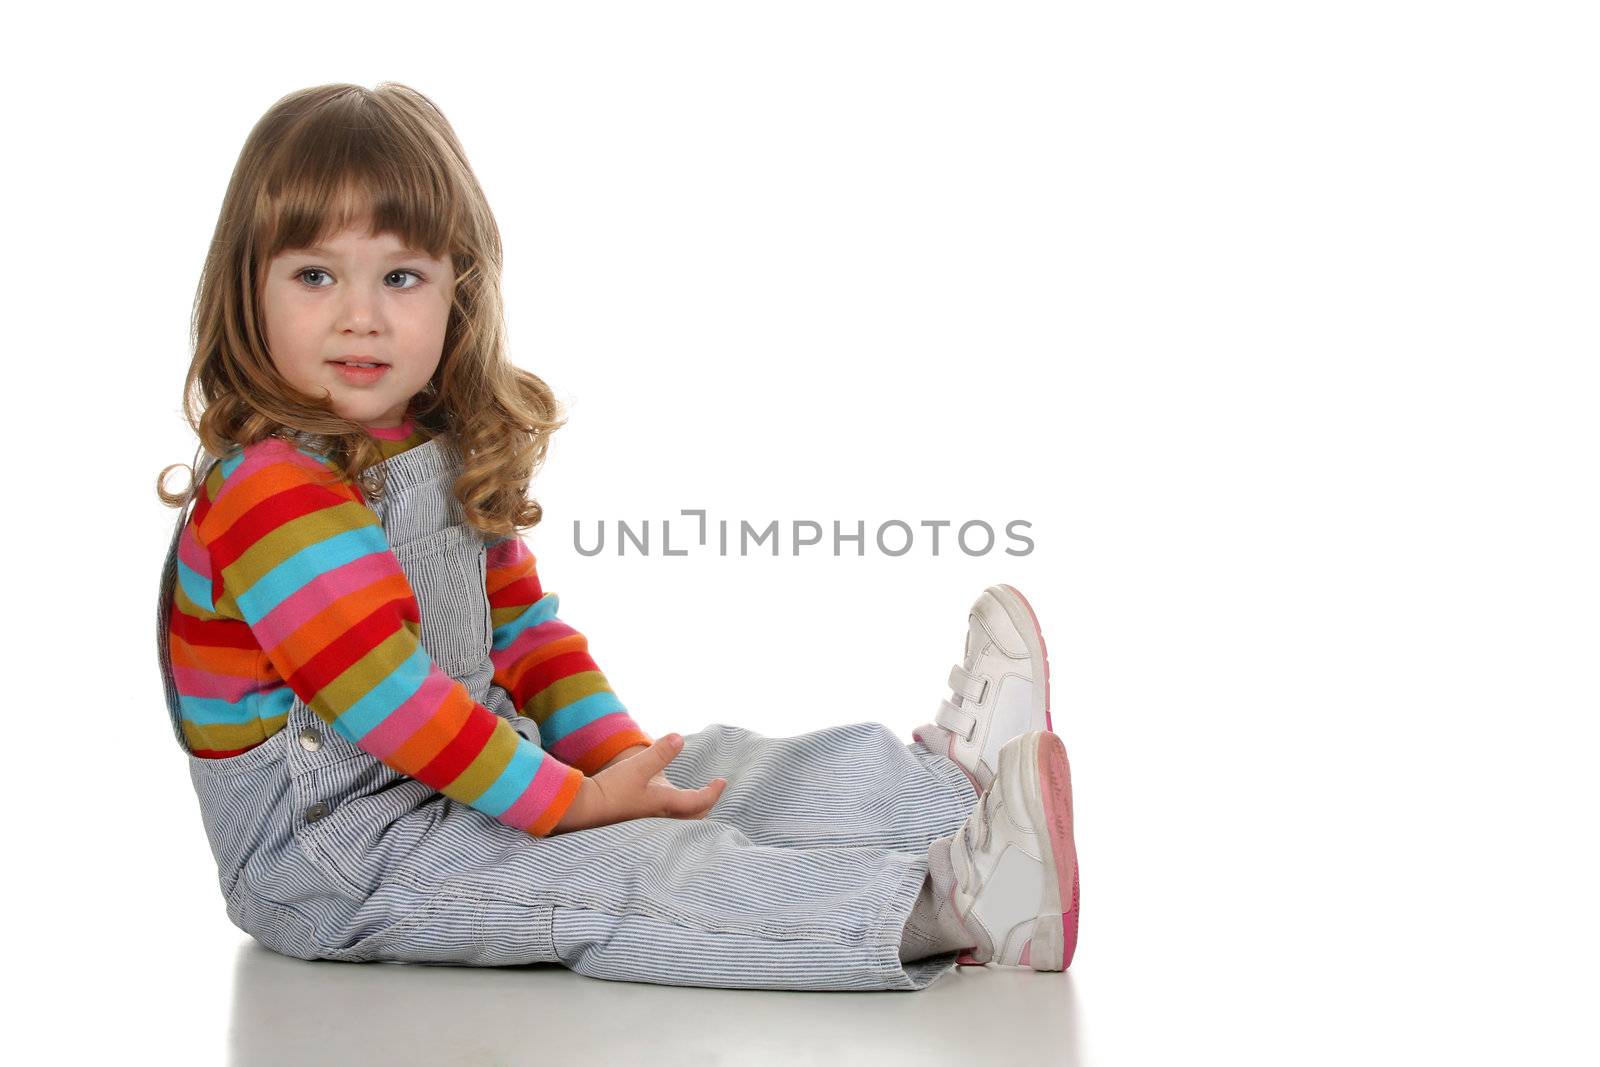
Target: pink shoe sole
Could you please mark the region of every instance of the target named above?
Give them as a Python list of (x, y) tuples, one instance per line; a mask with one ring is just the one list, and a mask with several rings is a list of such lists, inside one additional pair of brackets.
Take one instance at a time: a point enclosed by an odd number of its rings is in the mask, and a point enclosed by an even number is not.
[[(1062, 933), (1062, 957), (1059, 967), (1045, 966), (1034, 969), (1066, 970), (1074, 956), (1078, 932), (1079, 900), (1078, 865), (1074, 837), (1070, 766), (1064, 743), (1057, 735), (1050, 733), (1041, 737), (1038, 749), (1038, 770), (1045, 803), (1047, 822), (1058, 886), (1065, 886), (1070, 878), (1072, 889), (1071, 904), (1061, 915)], [(1029, 962), (1031, 955), (1031, 940), (1023, 952), (1023, 962)]]
[[(1064, 971), (1070, 966), (1075, 954), (1079, 922), (1079, 874), (1073, 826), (1070, 765), (1064, 744), (1056, 734), (1048, 733), (1040, 737), (1037, 753), (1037, 764), (1052, 855), (1058, 886), (1067, 885), (1069, 873), (1072, 888), (1070, 905), (1060, 916), (1062, 953), (1059, 965), (1047, 958), (1035, 961), (1032, 955), (1033, 938), (1025, 943), (1018, 961), (1018, 966), (1028, 966), (1038, 971)], [(955, 961), (958, 966), (984, 966), (968, 951), (962, 950)], [(1054, 920), (1051, 913), (1039, 917), (1038, 923)], [(950, 895), (950, 906), (955, 907), (954, 888)], [(1036, 937), (1041, 927), (1035, 925)]]
[[(1047, 782), (1046, 795), (1050, 802), (1051, 830), (1059, 877), (1064, 882), (1062, 859), (1061, 836), (1063, 831), (1067, 842), (1066, 851), (1071, 857), (1072, 881), (1071, 909), (1062, 916), (1063, 950), (1062, 971), (1069, 966), (1074, 956), (1078, 931), (1079, 885), (1078, 865), (1072, 831), (1070, 768), (1064, 747), (1060, 745), (1060, 769), (1058, 783), (1046, 774), (1048, 762), (1045, 747), (1040, 746), (1041, 780)], [(1019, 599), (1029, 613), (1045, 662), (1045, 708), (1046, 730), (1054, 734), (1050, 708), (1050, 671), (1047, 645), (1035, 613), (1026, 597), (1015, 586), (1002, 585)], [(1031, 941), (1025, 946), (1021, 962), (1031, 963)], [(1058, 831), (1056, 823), (1065, 828)]]

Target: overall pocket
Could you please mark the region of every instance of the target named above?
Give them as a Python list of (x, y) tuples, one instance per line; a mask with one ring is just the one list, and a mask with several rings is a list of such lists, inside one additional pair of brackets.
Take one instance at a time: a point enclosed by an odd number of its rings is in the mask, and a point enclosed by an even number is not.
[(293, 794), (284, 747), (287, 731), (279, 731), (252, 748), (234, 756), (216, 759), (187, 755), (191, 778), (199, 804), (205, 832), (217, 865), (219, 885), (225, 897), (233, 891), (239, 871), (260, 854), (270, 858), (281, 850), (292, 833), (287, 817)]
[(480, 667), (491, 649), (492, 626), (486, 590), (486, 543), (473, 528), (464, 525), (452, 525), (393, 548), (418, 604), (420, 616), (420, 640), (425, 650), (440, 667), (458, 679)]

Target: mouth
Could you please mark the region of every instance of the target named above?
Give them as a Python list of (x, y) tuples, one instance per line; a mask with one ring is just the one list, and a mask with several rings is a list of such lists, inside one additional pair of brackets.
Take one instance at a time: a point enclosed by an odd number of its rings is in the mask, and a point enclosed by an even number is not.
[(381, 379), (390, 368), (388, 364), (376, 361), (351, 359), (326, 361), (334, 367), (346, 381), (356, 385), (366, 385), (374, 383)]

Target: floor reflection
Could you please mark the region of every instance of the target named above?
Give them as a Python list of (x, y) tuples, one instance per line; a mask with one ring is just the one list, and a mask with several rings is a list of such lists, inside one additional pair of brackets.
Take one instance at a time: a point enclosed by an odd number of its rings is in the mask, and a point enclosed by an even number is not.
[(239, 1067), (362, 1063), (503, 1064), (569, 1062), (676, 1064), (761, 1063), (969, 1064), (995, 1055), (1026, 1056), (1029, 1063), (1075, 1065), (1083, 1061), (1072, 975), (1005, 968), (956, 968), (922, 991), (834, 992), (708, 989), (595, 980), (556, 965), (486, 968), (297, 961), (245, 941), (237, 955), (230, 1035), (231, 1062)]

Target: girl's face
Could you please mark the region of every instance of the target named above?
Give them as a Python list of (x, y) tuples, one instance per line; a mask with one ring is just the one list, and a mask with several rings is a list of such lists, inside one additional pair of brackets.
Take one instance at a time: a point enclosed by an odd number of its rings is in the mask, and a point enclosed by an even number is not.
[[(285, 250), (268, 264), (263, 297), (263, 314), (269, 350), (278, 372), (294, 386), (312, 395), (328, 394), (336, 414), (369, 427), (395, 427), (402, 423), (409, 400), (425, 387), (441, 360), (452, 297), (453, 277), (449, 262), (407, 249), (394, 234), (373, 235), (351, 227), (312, 248)], [(378, 363), (376, 370), (350, 369), (345, 362)]]

